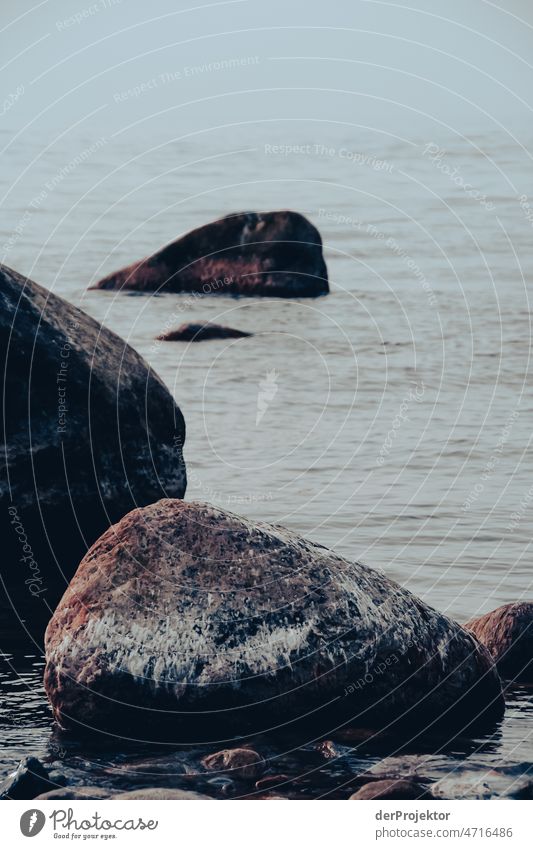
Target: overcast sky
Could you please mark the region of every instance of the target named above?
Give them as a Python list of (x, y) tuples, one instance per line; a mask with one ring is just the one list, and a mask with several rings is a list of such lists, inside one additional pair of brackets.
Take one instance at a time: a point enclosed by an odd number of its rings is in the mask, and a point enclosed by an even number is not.
[(314, 117), (329, 122), (348, 117), (364, 125), (398, 129), (426, 121), (470, 130), (482, 121), (506, 126), (530, 122), (533, 97), (533, 4), (528, 0), (503, 0), (502, 5), (474, 0), (412, 0), (403, 4), (395, 0), (331, 0), (327, 2), (238, 0), (208, 3), (189, 0), (79, 0), (46, 0), (38, 4), (25, 0), (2, 0), (1, 7), (2, 123), (10, 131), (45, 133), (47, 127), (66, 128), (79, 121), (123, 130), (135, 123), (135, 133), (153, 130), (163, 122), (179, 132), (245, 121)]

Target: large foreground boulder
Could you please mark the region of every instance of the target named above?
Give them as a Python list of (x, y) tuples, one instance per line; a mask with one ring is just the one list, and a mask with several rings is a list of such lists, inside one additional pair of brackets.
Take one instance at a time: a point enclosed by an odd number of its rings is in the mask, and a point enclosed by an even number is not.
[(187, 483), (182, 451), (185, 434), (184, 418), (163, 383), (127, 343), (72, 305), (4, 266), (0, 268), (0, 362), (2, 367), (3, 409), (0, 431), (2, 473), (0, 479), (0, 524), (2, 544), (1, 572), (3, 591), (0, 608), (13, 608), (32, 627), (38, 618), (48, 618), (87, 550), (106, 528), (134, 508), (165, 496), (182, 497)]
[(480, 641), (486, 646), (497, 665), (501, 675), (506, 678), (521, 681), (533, 681), (533, 602), (517, 602), (504, 605), (482, 616), (472, 619), (463, 626), (473, 632)]
[(380, 727), (392, 718), (433, 733), (436, 726), (465, 728), (478, 719), (500, 717), (503, 705), (499, 678), (487, 652), (473, 636), (380, 573), (345, 559), (280, 527), (251, 522), (209, 505), (168, 499), (130, 513), (98, 540), (81, 564), (47, 629), (45, 687), (57, 721), (63, 728), (100, 729), (126, 734), (140, 728), (144, 738), (155, 731), (176, 737), (220, 741), (223, 731), (246, 732), (323, 724), (352, 720)]
[(314, 297), (329, 293), (327, 271), (322, 252), (322, 243), (319, 231), (303, 216), (290, 210), (260, 213), (252, 212), (232, 214), (191, 231), (152, 255), (102, 279), (93, 287), (99, 289), (180, 292), (280, 297)]

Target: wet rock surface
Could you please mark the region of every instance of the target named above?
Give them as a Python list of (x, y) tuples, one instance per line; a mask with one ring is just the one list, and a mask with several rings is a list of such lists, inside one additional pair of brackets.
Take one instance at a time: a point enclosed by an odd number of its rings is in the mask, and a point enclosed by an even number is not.
[(395, 799), (402, 800), (430, 799), (431, 797), (425, 785), (413, 781), (402, 779), (386, 779), (364, 784), (356, 793), (351, 795), (349, 800), (369, 800), (374, 799), (391, 800)]
[(502, 606), (482, 616), (470, 620), (464, 627), (472, 632), (487, 648), (494, 659), (502, 676), (509, 679), (519, 681), (533, 681), (533, 602), (517, 602)]
[(229, 749), (220, 751), (207, 756), (202, 762), (204, 767), (210, 771), (227, 772), (238, 778), (251, 779), (256, 779), (261, 775), (264, 770), (264, 762), (260, 755), (252, 749), (240, 748), (236, 749)]
[(167, 499), (130, 513), (101, 537), (85, 557), (47, 628), (45, 686), (58, 725), (81, 733), (147, 726), (151, 709), (158, 711), (151, 728), (207, 742), (224, 727), (247, 733), (294, 726), (303, 718), (307, 726), (367, 715), (377, 727), (399, 716), (419, 732), (433, 729), (435, 724), (464, 727), (483, 718), (501, 717), (503, 703), (500, 682), (486, 650), (470, 634), (378, 572), (351, 562), (282, 528), (252, 522), (208, 505)]
[(3, 546), (2, 577), (5, 587), (0, 596), (0, 610), (14, 608), (28, 630), (46, 622), (88, 548), (102, 532), (135, 506), (147, 504), (164, 495), (183, 497), (187, 479), (182, 453), (185, 434), (184, 418), (164, 384), (129, 345), (80, 310), (16, 272), (0, 266), (0, 358), (5, 367), (0, 443), (3, 468), (0, 487), (0, 525)]
[(188, 292), (279, 297), (315, 297), (329, 292), (326, 267), (322, 253), (322, 242), (319, 232), (303, 215), (290, 211), (261, 212), (251, 212), (232, 214), (190, 232), (150, 256), (100, 280), (94, 288), (146, 291)]
[(14, 772), (3, 781), (0, 785), (0, 800), (13, 799), (31, 799), (38, 795), (53, 789), (54, 786), (50, 780), (47, 769), (44, 766), (37, 758), (31, 756), (23, 759)]
[(202, 323), (186, 323), (181, 325), (177, 328), (164, 332), (157, 337), (158, 340), (167, 341), (173, 341), (194, 342), (233, 338), (243, 338), (250, 337), (252, 334), (232, 328), (208, 322)]

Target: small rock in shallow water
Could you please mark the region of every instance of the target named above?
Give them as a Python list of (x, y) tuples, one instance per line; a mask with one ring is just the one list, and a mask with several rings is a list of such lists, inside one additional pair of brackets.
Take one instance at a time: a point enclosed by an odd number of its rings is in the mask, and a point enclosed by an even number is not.
[(441, 760), (436, 760), (435, 756), (429, 755), (406, 755), (404, 756), (393, 756), (384, 758), (380, 761), (369, 768), (368, 773), (372, 775), (387, 778), (417, 779), (424, 778), (428, 775), (431, 770), (435, 768), (435, 764), (440, 764)]
[(258, 778), (260, 774), (264, 771), (265, 765), (263, 760), (258, 753), (251, 749), (241, 748), (235, 749), (228, 749), (209, 755), (202, 760), (202, 763), (206, 769), (212, 771), (231, 772), (235, 777), (252, 780)]
[(282, 784), (286, 785), (291, 782), (291, 778), (287, 775), (283, 774), (279, 774), (273, 775), (266, 776), (256, 781), (255, 786), (257, 790), (262, 790), (267, 789), (272, 787), (276, 787)]
[(145, 759), (136, 761), (132, 761), (106, 767), (105, 772), (110, 775), (119, 775), (124, 778), (130, 776), (139, 779), (145, 778), (148, 779), (152, 776), (165, 776), (169, 781), (174, 776), (182, 777), (187, 771), (182, 763), (172, 757), (162, 756), (161, 758)]
[(174, 341), (195, 342), (231, 338), (243, 338), (251, 336), (253, 334), (216, 324), (208, 323), (186, 323), (173, 330), (160, 334), (156, 339), (163, 341)]
[(29, 800), (34, 798), (38, 795), (55, 788), (55, 785), (50, 781), (48, 772), (41, 762), (36, 757), (26, 757), (20, 763), (15, 772), (6, 778), (0, 786), (0, 799)]
[(316, 747), (316, 751), (320, 753), (324, 758), (328, 759), (335, 759), (341, 756), (342, 752), (340, 748), (336, 746), (334, 742), (330, 740), (326, 740), (319, 743)]
[(486, 646), (496, 663), (502, 677), (522, 682), (533, 681), (533, 602), (519, 602), (504, 605), (482, 616), (470, 620), (463, 626), (470, 631)]
[(420, 783), (403, 779), (386, 779), (368, 783), (362, 786), (357, 792), (350, 796), (350, 800), (391, 799), (406, 800), (423, 799), (427, 799), (431, 798), (427, 791), (426, 786)]
[(113, 795), (109, 798), (121, 800), (213, 800), (213, 797), (208, 796), (191, 791), (187, 791), (170, 788), (155, 788), (139, 789)]
[(93, 800), (104, 799), (108, 799), (112, 796), (113, 790), (87, 785), (88, 786), (81, 785), (70, 787), (61, 787), (39, 795), (35, 798), (43, 800), (81, 800), (88, 799)]

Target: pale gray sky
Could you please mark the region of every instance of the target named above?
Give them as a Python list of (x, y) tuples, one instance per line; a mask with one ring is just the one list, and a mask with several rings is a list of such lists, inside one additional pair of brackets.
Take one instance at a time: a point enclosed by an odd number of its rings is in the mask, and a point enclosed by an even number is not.
[(2, 0), (0, 15), (2, 71), (2, 125), (10, 131), (45, 133), (47, 127), (66, 128), (80, 120), (117, 130), (140, 120), (139, 133), (163, 121), (180, 132), (247, 120), (311, 117), (332, 121), (349, 117), (369, 126), (400, 129), (424, 120), (443, 122), (468, 132), (482, 120), (506, 125), (530, 121), (533, 102), (533, 4), (528, 0), (503, 0), (502, 4), (470, 0), (410, 0), (329, 0), (323, 3), (285, 0), (237, 0), (219, 3), (183, 0), (45, 0), (39, 3), (22, 0)]

